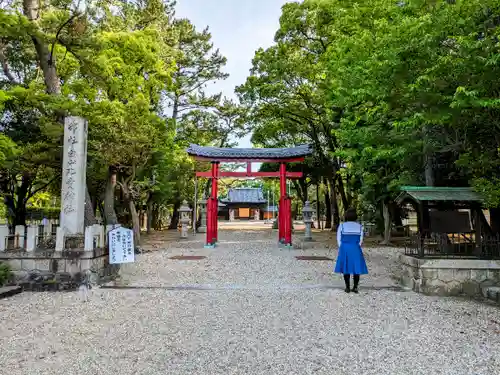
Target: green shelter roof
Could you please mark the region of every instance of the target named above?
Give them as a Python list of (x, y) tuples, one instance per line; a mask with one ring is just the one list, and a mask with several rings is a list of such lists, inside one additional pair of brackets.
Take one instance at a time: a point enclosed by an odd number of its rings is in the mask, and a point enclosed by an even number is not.
[(433, 187), (411, 186), (402, 186), (400, 196), (395, 200), (399, 203), (408, 198), (418, 201), (445, 201), (468, 202), (481, 202), (482, 200), (481, 196), (469, 187)]

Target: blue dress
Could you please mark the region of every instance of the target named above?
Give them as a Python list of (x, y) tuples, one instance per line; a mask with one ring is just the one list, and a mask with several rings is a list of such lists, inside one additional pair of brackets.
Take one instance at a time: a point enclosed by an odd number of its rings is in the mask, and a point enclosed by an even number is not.
[(361, 233), (345, 233), (343, 230), (343, 224), (340, 227), (341, 232), (340, 237), (340, 245), (338, 255), (334, 272), (343, 274), (356, 275), (369, 274), (360, 244), (361, 237)]

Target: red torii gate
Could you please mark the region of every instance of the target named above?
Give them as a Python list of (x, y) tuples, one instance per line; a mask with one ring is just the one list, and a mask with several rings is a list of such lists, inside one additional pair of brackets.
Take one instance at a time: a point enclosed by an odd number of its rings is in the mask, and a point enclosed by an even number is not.
[[(191, 144), (187, 149), (188, 154), (198, 160), (211, 162), (211, 171), (202, 172), (196, 171), (196, 177), (202, 177), (211, 179), (211, 195), (207, 202), (207, 222), (206, 247), (214, 247), (218, 239), (218, 225), (217, 221), (218, 209), (218, 178), (246, 178), (250, 177), (265, 178), (280, 177), (280, 196), (278, 217), (279, 243), (289, 246), (292, 244), (292, 232), (291, 199), (286, 192), (286, 178), (302, 178), (302, 172), (286, 172), (286, 163), (293, 162), (301, 162), (313, 152), (309, 145), (302, 145), (290, 148), (227, 148), (207, 147)], [(279, 172), (252, 172), (251, 162), (271, 162), (280, 163)], [(238, 172), (220, 171), (219, 166), (221, 162), (234, 162), (238, 163), (245, 162), (247, 166), (246, 172)]]

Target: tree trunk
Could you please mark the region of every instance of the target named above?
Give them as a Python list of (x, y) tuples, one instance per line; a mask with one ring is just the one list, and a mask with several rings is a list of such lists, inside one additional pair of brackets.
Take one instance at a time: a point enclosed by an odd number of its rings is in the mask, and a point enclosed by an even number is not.
[[(430, 147), (428, 142), (425, 142), (424, 149), (424, 160), (425, 180), (426, 186), (430, 187), (435, 186), (434, 165), (434, 159), (432, 150)], [(427, 124), (424, 128), (424, 141), (429, 138), (429, 134), (431, 130), (431, 126)]]
[(316, 185), (316, 206), (317, 224), (317, 228), (320, 229), (321, 229), (321, 224), (320, 205), (320, 186), (318, 182)]
[(295, 190), (300, 201), (305, 202), (304, 197), (303, 199), (303, 194), (302, 189), (297, 180), (293, 179), (292, 182), (294, 186)]
[(47, 93), (54, 95), (61, 95), (61, 90), (60, 81), (56, 71), (55, 56), (51, 56), (48, 44), (41, 38), (37, 34), (38, 28), (36, 24), (39, 19), (40, 13), (39, 9), (41, 3), (37, 0), (23, 0), (23, 13), (34, 26), (34, 32), (31, 36), (37, 55), (41, 70), (42, 70)]
[(26, 226), (26, 219), (27, 213), (26, 206), (28, 198), (28, 192), (29, 188), (33, 181), (29, 173), (24, 173), (21, 180), (21, 184), (15, 189), (15, 198), (14, 211), (13, 226), (22, 225)]
[(205, 198), (205, 199), (209, 197), (210, 196), (211, 184), (211, 178), (210, 178), (208, 179), (207, 179), (204, 190), (203, 191), (203, 195)]
[(432, 156), (426, 156), (425, 160), (425, 176), (426, 186), (427, 186), (431, 187), (435, 185), (434, 179), (433, 160)]
[(309, 200), (308, 193), (308, 186), (307, 182), (305, 178), (301, 178), (298, 182), (300, 186), (302, 191), (302, 195), (303, 203), (304, 203)]
[(117, 216), (114, 208), (116, 181), (117, 176), (115, 171), (110, 166), (108, 173), (108, 177), (105, 190), (104, 201), (104, 218), (106, 225), (114, 225), (118, 223)]
[(85, 191), (86, 197), (85, 195), (84, 212), (84, 227), (93, 226), (91, 225), (97, 224), (93, 203), (90, 196), (89, 191), (87, 186), (85, 186)]
[(336, 189), (332, 189), (331, 192), (333, 191), (333, 195), (331, 199), (332, 205), (332, 231), (336, 231), (338, 227), (340, 224), (340, 215), (336, 193)]
[(153, 205), (152, 214), (152, 226), (156, 231), (160, 231), (162, 229), (160, 225), (159, 224), (159, 209), (158, 205)]
[(144, 211), (142, 210), (137, 210), (137, 207), (136, 209), (138, 214), (139, 222), (139, 226), (141, 230), (142, 230), (144, 222)]
[(295, 208), (293, 212), (292, 213), (292, 220), (296, 220), (297, 218), (297, 217), (299, 210), (299, 202), (295, 202)]
[(345, 186), (341, 175), (337, 175), (337, 189), (339, 193), (341, 198), (344, 211), (350, 208), (351, 202), (351, 200), (346, 193), (345, 188)]
[(391, 217), (390, 213), (389, 204), (385, 201), (383, 201), (382, 205), (382, 212), (384, 220), (384, 238), (381, 244), (384, 245), (388, 245), (390, 244), (391, 236)]
[(175, 201), (174, 204), (173, 213), (171, 219), (171, 221), (168, 228), (170, 230), (177, 230), (179, 221), (179, 209), (181, 205), (181, 202), (179, 201)]
[(6, 207), (7, 211), (7, 216), (9, 223), (13, 228), (18, 225), (26, 226), (26, 220), (27, 212), (26, 207), (29, 188), (33, 181), (29, 173), (24, 173), (21, 179), (20, 185), (16, 180), (14, 184), (13, 190), (7, 192), (4, 197), (4, 203)]
[(128, 206), (130, 217), (132, 224), (134, 236), (134, 247), (138, 247), (140, 244), (140, 234), (141, 236), (140, 227), (140, 222), (138, 213), (136, 209), (134, 201), (131, 194), (130, 189), (126, 181), (123, 181), (120, 185), (123, 193), (124, 199)]
[(26, 224), (26, 218), (27, 214), (26, 205), (22, 204), (18, 206), (14, 204), (13, 205), (14, 201), (9, 199), (10, 204), (8, 204), (7, 208), (10, 212), (12, 210), (11, 218), (12, 226), (14, 227), (18, 225), (22, 225), (25, 226)]
[(102, 200), (98, 200), (97, 203), (97, 207), (96, 212), (97, 210), (98, 209), (101, 215), (101, 220), (102, 218), (104, 223), (104, 204)]
[(128, 200), (129, 210), (131, 214), (134, 236), (134, 245), (136, 248), (141, 245), (140, 244), (140, 240), (141, 232), (139, 216), (134, 203), (133, 198), (132, 200), (131, 197)]
[(152, 225), (153, 221), (153, 204), (152, 195), (150, 194), (147, 204), (147, 209), (146, 213), (147, 217), (147, 226), (146, 230), (149, 235), (151, 232)]
[(331, 205), (329, 189), (327, 184), (325, 184), (325, 191), (324, 195), (325, 205), (325, 224), (324, 228), (327, 229), (332, 228), (332, 216)]
[(392, 223), (397, 227), (401, 227), (403, 226), (402, 215), (400, 207), (394, 202), (391, 202), (389, 205), (390, 212)]
[(330, 180), (329, 182), (330, 186), (329, 188), (330, 192), (330, 197), (332, 220), (332, 225), (331, 230), (335, 232), (340, 224), (340, 218), (337, 198), (335, 182), (335, 177), (331, 179)]
[(179, 98), (177, 95), (174, 99), (173, 104), (172, 116), (172, 120), (176, 121), (178, 116), (179, 106)]
[(90, 199), (92, 203), (92, 213), (94, 216), (96, 220), (95, 224), (97, 224), (97, 213), (99, 208), (99, 204), (100, 198), (98, 194), (96, 192), (95, 195), (90, 194), (90, 191), (89, 193)]

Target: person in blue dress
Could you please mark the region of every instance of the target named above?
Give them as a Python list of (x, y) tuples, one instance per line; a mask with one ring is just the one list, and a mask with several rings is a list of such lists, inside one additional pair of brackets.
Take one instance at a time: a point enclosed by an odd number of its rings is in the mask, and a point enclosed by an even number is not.
[(358, 287), (360, 279), (360, 275), (368, 274), (368, 271), (361, 247), (363, 240), (363, 228), (361, 224), (357, 222), (357, 214), (355, 209), (349, 208), (345, 213), (344, 217), (345, 221), (339, 225), (337, 232), (337, 241), (339, 250), (334, 272), (343, 274), (346, 288), (344, 292), (351, 293), (350, 282), (351, 275), (353, 275), (354, 286), (352, 290), (354, 293), (358, 293)]

